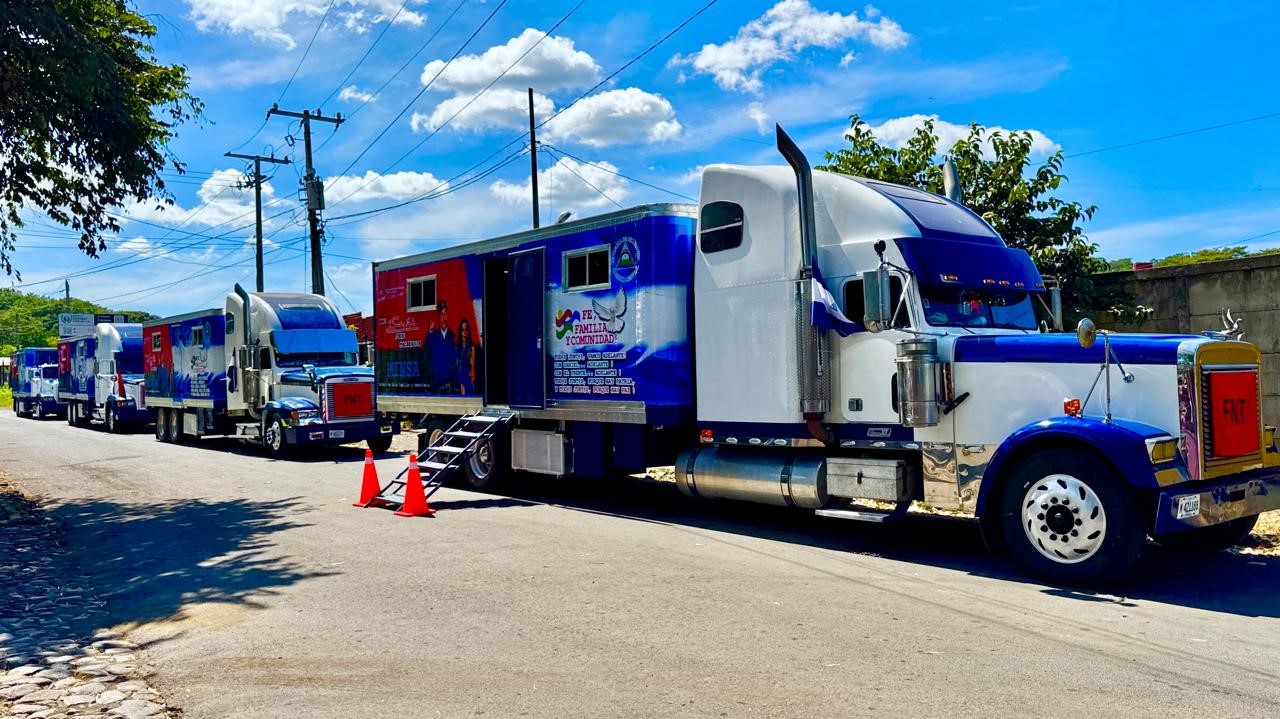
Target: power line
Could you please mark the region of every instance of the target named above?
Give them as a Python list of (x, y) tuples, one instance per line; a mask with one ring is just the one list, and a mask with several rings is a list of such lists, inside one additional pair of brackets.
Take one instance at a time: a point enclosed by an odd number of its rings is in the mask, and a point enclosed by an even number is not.
[(410, 0), (404, 0), (374, 39), (365, 52), (337, 85), (320, 103), (317, 107), (321, 107), (336, 95), (362, 65), (382, 39), (406, 7)]
[[(614, 79), (621, 73), (652, 52), (716, 4), (719, 0), (710, 0), (685, 19), (662, 37), (570, 103), (536, 125), (536, 128), (541, 128), (597, 89)], [(372, 216), (424, 200), (438, 197), (461, 188), (452, 188), (437, 195), (433, 194), (447, 183), (476, 170), (508, 148), (522, 141), (529, 133), (521, 133), (485, 158), (433, 189), (416, 197), (402, 202), (387, 206), (330, 218), (334, 220)], [(508, 164), (511, 156), (499, 162), (498, 166), (485, 171), (486, 175)]]
[(386, 134), (421, 97), (425, 92), (429, 90), (435, 81), (469, 45), (479, 33), (505, 5), (508, 0), (500, 0), (483, 22), (476, 28), (439, 71), (414, 96), (397, 114), (356, 156), (339, 175), (344, 175)]
[(1208, 126), (1141, 140), (1124, 143), (1066, 155), (1063, 158), (1075, 158), (1108, 151), (1136, 146), (1167, 140), (1234, 126), (1251, 123), (1273, 118), (1280, 117), (1280, 112), (1269, 113), (1269, 114)]
[(615, 200), (598, 187), (589, 181), (567, 164), (563, 164), (563, 168), (572, 174), (597, 193), (620, 209), (625, 209), (623, 205)]
[(551, 145), (544, 144), (543, 146), (580, 163), (594, 167), (613, 174), (635, 183), (696, 203), (698, 199), (629, 176), (609, 167), (588, 161), (569, 153), (558, 147)]

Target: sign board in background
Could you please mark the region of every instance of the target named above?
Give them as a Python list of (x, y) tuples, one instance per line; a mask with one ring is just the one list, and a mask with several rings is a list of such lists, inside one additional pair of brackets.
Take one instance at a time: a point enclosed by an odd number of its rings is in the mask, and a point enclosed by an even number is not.
[(95, 313), (60, 313), (58, 317), (58, 331), (61, 338), (92, 334), (95, 325), (99, 323), (128, 322), (128, 316), (123, 314)]

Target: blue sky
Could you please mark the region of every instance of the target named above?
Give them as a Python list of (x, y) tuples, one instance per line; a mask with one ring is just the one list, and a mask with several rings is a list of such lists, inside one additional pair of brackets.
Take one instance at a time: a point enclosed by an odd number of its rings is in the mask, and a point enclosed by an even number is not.
[[(771, 123), (782, 122), (814, 160), (840, 145), (849, 114), (860, 113), (887, 143), (902, 137), (924, 116), (936, 116), (942, 129), (971, 122), (1034, 132), (1038, 150), (1066, 153), (1064, 196), (1099, 206), (1086, 231), (1105, 256), (1144, 258), (1224, 244), (1280, 245), (1280, 164), (1274, 159), (1278, 116), (1127, 147), (1114, 146), (1280, 113), (1272, 51), (1280, 4), (1226, 2), (1212, 8), (1168, 3), (968, 3), (883, 2), (872, 6), (840, 0), (720, 0), (643, 59), (607, 78), (694, 13), (706, 0), (621, 4), (596, 0), (313, 0), (136, 0), (160, 29), (155, 48), (164, 61), (186, 65), (207, 111), (203, 122), (183, 127), (173, 150), (191, 171), (185, 177), (166, 172), (178, 205), (159, 213), (148, 204), (127, 208), (124, 232), (98, 261), (78, 256), (66, 230), (34, 217), (14, 258), (28, 290), (57, 295), (69, 273), (74, 296), (168, 315), (215, 305), (236, 280), (252, 285), (252, 193), (236, 186), (246, 163), (222, 157), (226, 150), (302, 158), (300, 130), (285, 118), (262, 119), (275, 100), (285, 109), (317, 108), (350, 117), (338, 130), (314, 124), (317, 171), (327, 179), (329, 293), (343, 309), (370, 309), (369, 261), (524, 229), (530, 223), (528, 157), (517, 157), (527, 125), (525, 87), (535, 87), (540, 120), (562, 111), (540, 131), (544, 221), (567, 209), (578, 217), (636, 204), (697, 196), (697, 167), (714, 162), (777, 164)], [(296, 166), (273, 168), (267, 189), (267, 289), (303, 290), (306, 268)], [(342, 217), (411, 200), (393, 211)], [(564, 109), (602, 80), (597, 91)]]

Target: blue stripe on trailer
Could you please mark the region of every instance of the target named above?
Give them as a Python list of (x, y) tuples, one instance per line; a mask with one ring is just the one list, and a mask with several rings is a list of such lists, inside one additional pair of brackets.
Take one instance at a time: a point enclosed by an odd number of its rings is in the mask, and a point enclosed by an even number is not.
[[(1102, 364), (1104, 358), (1102, 337), (1089, 349), (1082, 348), (1074, 334), (1034, 334), (1029, 335), (973, 336), (960, 337), (955, 343), (954, 356), (955, 362), (1000, 363)], [(1110, 343), (1117, 359), (1126, 365), (1176, 365), (1179, 346), (1185, 341), (1205, 338), (1193, 335), (1159, 335), (1113, 334)]]

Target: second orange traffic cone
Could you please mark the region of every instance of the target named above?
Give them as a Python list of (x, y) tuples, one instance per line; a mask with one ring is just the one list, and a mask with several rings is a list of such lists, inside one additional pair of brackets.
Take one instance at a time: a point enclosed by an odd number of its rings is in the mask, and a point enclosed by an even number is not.
[(381, 486), (378, 480), (376, 468), (373, 457), (372, 449), (366, 449), (362, 481), (359, 499), (353, 506), (358, 507), (368, 507), (381, 491)]
[(410, 453), (408, 473), (404, 489), (404, 503), (395, 514), (399, 516), (411, 517), (422, 516), (432, 516), (436, 513), (428, 505), (420, 472), (417, 463), (417, 453)]

